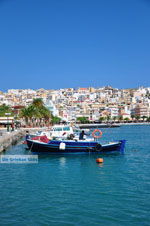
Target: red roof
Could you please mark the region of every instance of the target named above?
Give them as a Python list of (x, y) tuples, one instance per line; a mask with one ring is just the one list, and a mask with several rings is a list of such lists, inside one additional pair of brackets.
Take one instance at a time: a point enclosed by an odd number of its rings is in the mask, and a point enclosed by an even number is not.
[(87, 88), (78, 88), (81, 90), (87, 90)]
[(14, 106), (11, 108), (16, 109), (21, 109), (25, 107), (23, 106), (17, 105), (19, 106)]

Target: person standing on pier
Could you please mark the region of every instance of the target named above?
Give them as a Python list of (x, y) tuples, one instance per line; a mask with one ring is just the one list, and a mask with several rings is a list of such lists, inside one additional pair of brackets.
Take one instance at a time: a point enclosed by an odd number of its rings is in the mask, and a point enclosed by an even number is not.
[(30, 136), (29, 131), (26, 131), (26, 133), (25, 140), (30, 139)]

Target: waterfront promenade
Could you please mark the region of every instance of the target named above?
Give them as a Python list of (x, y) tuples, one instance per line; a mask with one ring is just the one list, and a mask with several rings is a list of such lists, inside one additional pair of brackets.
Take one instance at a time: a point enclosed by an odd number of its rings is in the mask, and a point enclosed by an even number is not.
[(19, 130), (11, 132), (1, 132), (0, 141), (0, 152), (2, 152), (6, 150), (9, 146), (17, 144), (17, 143), (25, 134), (25, 130), (21, 129), (19, 129)]

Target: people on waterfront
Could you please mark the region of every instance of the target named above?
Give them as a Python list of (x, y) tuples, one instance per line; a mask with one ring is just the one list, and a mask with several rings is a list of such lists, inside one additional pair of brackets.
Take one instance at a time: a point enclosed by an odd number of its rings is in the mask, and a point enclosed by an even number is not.
[(11, 131), (14, 131), (15, 127), (13, 122), (11, 125)]
[(29, 131), (26, 131), (26, 133), (25, 140), (30, 139), (30, 136)]

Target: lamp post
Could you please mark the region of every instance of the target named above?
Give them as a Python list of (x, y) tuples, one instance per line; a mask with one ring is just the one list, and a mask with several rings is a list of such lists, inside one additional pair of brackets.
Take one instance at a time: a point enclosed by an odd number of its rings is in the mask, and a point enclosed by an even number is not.
[(5, 113), (6, 117), (7, 115), (7, 132), (9, 132), (9, 117), (8, 116), (12, 115), (10, 114), (12, 113)]

